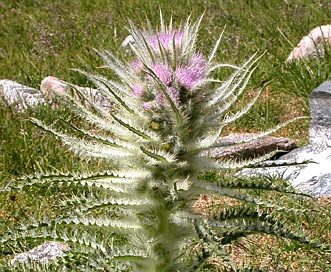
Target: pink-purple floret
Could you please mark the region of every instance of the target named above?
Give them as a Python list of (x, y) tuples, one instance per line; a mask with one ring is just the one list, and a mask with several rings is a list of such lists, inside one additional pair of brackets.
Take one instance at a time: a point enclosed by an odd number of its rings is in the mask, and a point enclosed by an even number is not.
[(142, 73), (143, 67), (143, 65), (141, 61), (137, 59), (134, 59), (131, 63), (131, 69), (132, 69), (134, 73), (139, 74), (141, 71)]
[(152, 109), (152, 102), (150, 101), (146, 101), (148, 102), (144, 102), (143, 101), (142, 106), (144, 110), (148, 111)]
[(137, 97), (141, 97), (144, 93), (145, 88), (144, 87), (144, 86), (138, 83), (134, 83), (132, 87), (132, 94)]
[(174, 47), (173, 46), (173, 42), (175, 46), (175, 47), (179, 47), (181, 44), (183, 37), (183, 31), (173, 30), (172, 31), (164, 32), (159, 32), (151, 36), (149, 43), (154, 50), (159, 50), (161, 44), (164, 49), (169, 50)]
[[(179, 106), (180, 102), (179, 92), (177, 88), (173, 87), (166, 87), (166, 91), (169, 96), (176, 106)], [(162, 105), (168, 102), (163, 92), (161, 91), (160, 91), (156, 94), (155, 98), (156, 102), (161, 105)]]
[(203, 77), (206, 67), (206, 62), (204, 56), (200, 53), (195, 53), (191, 58), (188, 64), (182, 67), (177, 68), (175, 72), (176, 78), (178, 82), (178, 84), (188, 90), (192, 88)]
[(169, 68), (169, 65), (161, 63), (156, 63), (151, 66), (151, 69), (159, 80), (166, 86), (170, 85), (170, 84), (172, 81), (172, 70), (170, 66)]
[[(160, 83), (162, 83), (164, 89), (177, 107), (181, 103), (179, 91), (190, 91), (205, 75), (207, 65), (205, 57), (200, 53), (195, 53), (185, 62), (184, 62), (174, 70), (168, 63), (156, 62), (149, 66), (152, 72), (145, 74), (145, 79), (148, 79), (155, 87)], [(174, 30), (167, 32), (159, 32), (150, 37), (149, 43), (152, 49), (158, 52), (161, 44), (164, 49), (169, 50), (178, 48), (182, 44), (183, 32)], [(132, 85), (132, 93), (134, 96), (143, 98), (145, 92), (145, 88), (142, 84), (136, 83)], [(140, 60), (134, 59), (131, 64), (131, 68), (134, 73), (138, 75), (143, 71), (143, 66), (144, 66)], [(164, 94), (161, 90), (158, 90), (155, 95), (155, 100), (159, 105), (163, 105), (168, 102)], [(152, 105), (152, 101), (145, 101), (142, 105), (145, 110), (151, 110)], [(172, 48), (174, 44), (176, 48)], [(156, 76), (158, 80), (155, 79)]]

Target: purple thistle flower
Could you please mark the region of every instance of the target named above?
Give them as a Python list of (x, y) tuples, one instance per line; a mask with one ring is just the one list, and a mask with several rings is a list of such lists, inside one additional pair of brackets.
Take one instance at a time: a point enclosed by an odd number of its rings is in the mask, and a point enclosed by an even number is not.
[[(160, 63), (155, 63), (157, 64), (153, 64), (151, 68), (154, 73), (162, 83), (166, 86), (168, 86), (172, 80), (172, 69), (167, 65)], [(153, 78), (150, 76), (149, 74), (149, 78)]]
[(167, 100), (163, 93), (162, 92), (158, 92), (155, 97), (156, 102), (161, 105), (165, 104)]
[(179, 106), (180, 100), (179, 91), (174, 87), (168, 87), (167, 90), (166, 90), (172, 100), (176, 106)]
[[(179, 92), (175, 87), (167, 87), (166, 90), (169, 96), (176, 106), (179, 106), (180, 101)], [(162, 105), (168, 102), (163, 92), (158, 92), (155, 97), (155, 101), (156, 100), (158, 104)]]
[(143, 65), (141, 61), (137, 59), (134, 59), (131, 63), (131, 68), (135, 74), (139, 74), (143, 69)]
[(173, 45), (173, 38), (174, 40), (175, 47), (179, 47), (182, 41), (183, 35), (183, 31), (173, 30), (174, 31), (166, 32), (159, 32), (155, 34), (150, 38), (149, 42), (152, 48), (157, 51), (159, 50), (159, 43), (167, 50), (168, 50), (172, 49)]
[(206, 68), (206, 61), (204, 57), (201, 53), (195, 53), (191, 58), (187, 66), (181, 67), (177, 69), (176, 69), (175, 73), (178, 84), (188, 90), (192, 88), (203, 76), (205, 72)]
[(205, 71), (206, 67), (206, 60), (202, 53), (194, 53), (191, 58), (189, 62), (188, 66), (193, 68), (194, 69), (202, 76)]
[(194, 85), (197, 79), (197, 78), (194, 73), (190, 67), (186, 67), (184, 68), (180, 68), (176, 69), (175, 74), (179, 85), (183, 87), (188, 90), (189, 89), (191, 89)]
[(144, 110), (148, 111), (151, 110), (152, 106), (152, 102), (150, 101), (146, 102), (143, 102), (142, 104), (142, 108), (143, 106)]
[(138, 83), (134, 83), (132, 87), (132, 94), (137, 97), (141, 97), (144, 94), (145, 88), (144, 86)]

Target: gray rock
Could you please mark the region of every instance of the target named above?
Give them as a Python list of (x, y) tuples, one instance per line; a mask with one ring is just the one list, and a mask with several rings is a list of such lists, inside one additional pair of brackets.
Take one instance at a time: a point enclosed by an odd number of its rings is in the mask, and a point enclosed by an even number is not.
[[(296, 144), (294, 140), (286, 138), (280, 137), (275, 137), (265, 136), (245, 143), (234, 145), (226, 146), (218, 148), (214, 148), (207, 151), (209, 156), (214, 157), (217, 159), (228, 158), (237, 159), (235, 158), (246, 159), (255, 158), (277, 150), (280, 150), (285, 153), (290, 151), (296, 148)], [(238, 133), (234, 133), (220, 138), (216, 141), (224, 143), (223, 144), (247, 140), (254, 137), (256, 135), (252, 133), (246, 133), (242, 134)]]
[(311, 118), (309, 133), (309, 144), (300, 148), (294, 150), (283, 156), (279, 159), (275, 161), (267, 161), (253, 169), (246, 169), (240, 172), (240, 175), (248, 176), (261, 175), (259, 174), (268, 175), (281, 176), (289, 181), (297, 190), (317, 197), (324, 196), (331, 196), (331, 82), (329, 81), (322, 84), (309, 95), (309, 103), (312, 120)]
[(309, 143), (311, 144), (322, 145), (326, 147), (331, 145), (331, 81), (326, 81), (317, 88), (310, 93), (309, 98), (309, 106), (310, 110), (311, 118), (309, 133)]
[[(74, 98), (78, 100), (80, 95), (81, 94), (92, 102), (97, 106), (107, 111), (111, 110), (112, 104), (99, 90), (87, 87), (82, 87), (74, 85), (71, 87), (63, 81), (55, 77), (49, 76), (44, 78), (41, 84), (40, 90), (35, 89), (7, 79), (0, 80), (0, 97), (9, 105), (14, 106), (15, 109), (19, 111), (23, 111), (29, 107), (35, 107), (41, 104), (46, 104), (46, 99), (54, 106), (56, 106), (56, 101), (55, 96), (60, 97), (65, 97), (68, 93), (72, 94)], [(88, 108), (90, 103), (85, 103)]]
[(22, 111), (30, 107), (34, 107), (40, 104), (44, 104), (45, 100), (42, 93), (38, 90), (18, 83), (10, 80), (5, 79), (0, 81), (0, 95), (8, 105), (14, 106), (17, 110)]
[(249, 176), (260, 175), (279, 176), (289, 180), (290, 184), (299, 191), (318, 197), (323, 196), (331, 196), (331, 148), (323, 148), (317, 145), (308, 145), (292, 151), (275, 161), (267, 161), (252, 169), (245, 169), (240, 172), (240, 175)]
[[(79, 92), (83, 95), (93, 103), (107, 111), (111, 109), (111, 103), (99, 90), (87, 87), (81, 87), (76, 85), (72, 85), (72, 87), (65, 82), (57, 78), (52, 76), (48, 76), (42, 80), (40, 88), (45, 97), (47, 97), (54, 107), (55, 96), (64, 97), (68, 94), (72, 94), (75, 99), (79, 100)], [(86, 106), (89, 107), (89, 103), (86, 103)]]
[[(62, 242), (46, 241), (41, 245), (34, 248), (26, 252), (21, 253), (16, 255), (11, 261), (12, 266), (13, 265), (17, 262), (22, 263), (27, 262), (29, 258), (30, 259), (37, 262), (46, 262), (48, 261), (64, 255), (64, 251), (69, 250), (69, 246), (66, 244)], [(61, 269), (64, 271), (65, 269), (66, 268)]]
[(323, 56), (324, 54), (325, 46), (331, 46), (331, 25), (324, 25), (313, 28), (308, 35), (303, 37), (297, 46), (295, 47), (286, 60), (286, 62), (290, 62), (294, 60), (299, 59), (306, 58), (310, 56), (318, 56), (316, 55)]

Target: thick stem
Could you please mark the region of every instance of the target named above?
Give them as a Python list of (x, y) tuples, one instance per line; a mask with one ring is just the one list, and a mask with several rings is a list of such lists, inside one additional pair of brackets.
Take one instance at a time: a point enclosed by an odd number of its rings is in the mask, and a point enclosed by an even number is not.
[(173, 265), (174, 259), (174, 255), (177, 251), (178, 239), (180, 239), (176, 233), (175, 225), (170, 221), (171, 209), (169, 211), (169, 207), (165, 207), (164, 203), (161, 203), (155, 207), (156, 222), (155, 231), (155, 239), (152, 250), (159, 262), (154, 269), (155, 272), (159, 272), (164, 271), (164, 272), (173, 271), (171, 268)]

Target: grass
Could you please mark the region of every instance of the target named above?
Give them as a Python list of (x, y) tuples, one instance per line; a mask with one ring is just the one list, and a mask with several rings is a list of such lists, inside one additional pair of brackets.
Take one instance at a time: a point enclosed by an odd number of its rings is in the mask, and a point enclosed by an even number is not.
[[(253, 264), (259, 266), (262, 271), (329, 271), (331, 267), (330, 259), (331, 257), (330, 253), (323, 253), (319, 250), (315, 250), (284, 239), (265, 235), (254, 235), (254, 234), (245, 238), (239, 239), (228, 247), (228, 251), (230, 260), (237, 265), (247, 266), (249, 264)], [(302, 220), (302, 224), (307, 224), (303, 227), (312, 237), (322, 237), (327, 241), (330, 237), (330, 230), (329, 226), (330, 222), (330, 217), (331, 199), (322, 198), (319, 202), (311, 201), (295, 201), (294, 207), (299, 205), (303, 208), (310, 209), (317, 208), (318, 205), (322, 205), (322, 210), (318, 206), (319, 212), (311, 212), (312, 219)], [(207, 213), (212, 209), (216, 208), (221, 209), (223, 205), (229, 205), (229, 201), (234, 201), (229, 199), (214, 199), (207, 195), (202, 195), (196, 202), (196, 208), (202, 212)], [(215, 259), (213, 267), (222, 267), (222, 263)], [(317, 215), (323, 217), (323, 220), (316, 220)]]
[[(117, 53), (121, 59), (130, 54), (122, 50), (121, 44), (127, 34), (125, 27), (129, 18), (139, 25), (148, 17), (155, 26), (159, 21), (159, 7), (166, 19), (172, 17), (177, 25), (190, 14), (195, 20), (204, 10), (205, 14), (199, 39), (199, 51), (206, 52), (216, 40), (220, 32), (226, 27), (222, 43), (217, 55), (217, 60), (237, 64), (242, 62), (257, 50), (265, 53), (250, 85), (252, 92), (266, 82), (271, 81), (258, 102), (250, 112), (233, 126), (227, 128), (224, 133), (262, 130), (294, 117), (308, 114), (308, 105), (307, 94), (320, 84), (331, 77), (330, 50), (323, 58), (285, 65), (284, 62), (292, 49), (285, 37), (295, 45), (315, 26), (330, 22), (331, 4), (329, 0), (312, 1), (306, 0), (271, 1), (267, 0), (249, 1), (242, 0), (212, 1), (173, 1), (115, 0), (101, 1), (65, 0), (49, 1), (6, 0), (0, 2), (0, 78), (13, 80), (38, 89), (42, 79), (50, 74), (66, 81), (83, 86), (89, 85), (85, 78), (70, 69), (84, 67), (83, 63), (97, 70), (101, 63), (92, 48), (103, 48)], [(106, 162), (88, 161), (74, 156), (61, 146), (60, 141), (41, 131), (26, 120), (32, 115), (44, 120), (51, 120), (61, 113), (65, 112), (65, 118), (74, 118), (63, 108), (52, 110), (45, 107), (19, 115), (12, 109), (1, 103), (0, 110), (0, 181), (3, 185), (11, 178), (36, 172), (51, 171), (55, 169), (75, 171), (107, 167)], [(229, 250), (236, 259), (240, 255), (245, 262), (261, 263), (272, 271), (286, 271), (282, 265), (288, 266), (288, 271), (328, 271), (331, 257), (311, 250), (283, 240), (263, 237), (258, 241), (254, 236), (234, 244)], [(69, 188), (64, 192), (54, 188), (43, 188), (29, 195), (0, 194), (0, 234), (3, 225), (19, 224), (20, 218), (33, 215), (41, 218), (45, 212), (51, 213), (66, 208), (59, 205), (61, 198), (74, 192), (76, 188)], [(321, 205), (323, 209), (313, 215), (314, 221), (305, 220), (305, 224), (316, 237), (321, 236), (326, 240), (331, 238), (330, 215), (331, 202), (324, 199)], [(299, 145), (307, 143), (309, 121), (293, 124), (277, 132), (277, 136), (284, 136), (296, 139)], [(10, 258), (12, 251), (2, 251), (1, 259)], [(226, 70), (217, 74), (221, 79), (228, 74)], [(317, 203), (303, 203), (309, 209)]]

